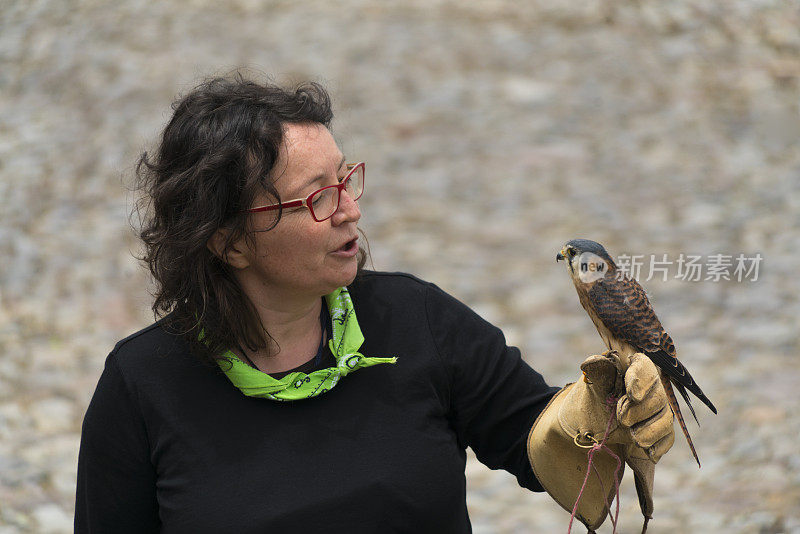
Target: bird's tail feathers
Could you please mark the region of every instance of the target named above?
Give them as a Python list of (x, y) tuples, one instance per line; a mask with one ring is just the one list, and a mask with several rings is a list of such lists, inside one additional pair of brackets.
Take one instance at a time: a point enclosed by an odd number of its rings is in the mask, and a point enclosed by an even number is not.
[(680, 426), (686, 438), (692, 453), (699, 467), (700, 467), (699, 459), (682, 414), (679, 407), (676, 397), (669, 378), (664, 372), (660, 373), (661, 380), (668, 398), (669, 404), (672, 410), (673, 414), (678, 420)]
[(703, 391), (699, 391), (698, 397), (703, 403), (707, 405), (710, 410), (715, 414), (717, 414), (717, 410), (713, 403), (702, 392)]
[(717, 409), (707, 396), (704, 394), (684, 365), (673, 355), (669, 354), (662, 349), (651, 351), (646, 351), (646, 353), (657, 366), (665, 373), (671, 377), (676, 385), (679, 383), (686, 389), (697, 397), (702, 402), (715, 414), (717, 414)]
[(683, 385), (675, 381), (672, 381), (673, 386), (677, 389), (686, 403), (694, 419), (699, 427), (699, 421), (697, 417), (694, 409), (690, 401), (688, 393)]

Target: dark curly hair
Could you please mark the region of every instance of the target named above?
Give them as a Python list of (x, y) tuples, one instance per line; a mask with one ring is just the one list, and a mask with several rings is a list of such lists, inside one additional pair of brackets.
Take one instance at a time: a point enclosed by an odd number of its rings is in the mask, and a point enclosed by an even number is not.
[[(266, 191), (276, 203), (281, 201), (270, 178), (283, 140), (283, 126), (288, 123), (317, 123), (329, 127), (333, 116), (329, 94), (317, 83), (306, 83), (290, 89), (246, 79), (240, 72), (230, 77), (209, 79), (172, 104), (173, 115), (163, 132), (157, 153), (151, 157), (144, 151), (136, 167), (137, 189), (144, 193), (135, 208), (141, 219), (140, 235), (145, 251), (139, 259), (146, 263), (155, 282), (153, 310), (156, 318), (163, 318), (165, 326), (178, 332), (189, 344), (193, 353), (210, 364), (230, 348), (245, 347), (252, 351), (269, 348), (270, 335), (252, 303), (238, 284), (229, 267), (208, 249), (207, 242), (221, 228), (227, 229), (226, 252), (239, 238), (252, 239), (253, 230), (248, 224), (248, 214), (240, 211), (250, 207), (258, 194)], [(367, 254), (362, 248), (359, 252), (358, 271), (363, 267)]]

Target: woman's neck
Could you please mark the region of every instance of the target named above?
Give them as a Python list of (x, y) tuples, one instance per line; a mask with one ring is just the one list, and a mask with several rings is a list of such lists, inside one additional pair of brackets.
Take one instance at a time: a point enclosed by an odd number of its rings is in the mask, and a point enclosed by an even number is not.
[(274, 373), (289, 370), (301, 365), (315, 356), (321, 340), (322, 330), (319, 317), (323, 303), (322, 298), (316, 298), (309, 302), (293, 306), (272, 306), (256, 303), (256, 309), (264, 326), (271, 337), (269, 349), (256, 352), (246, 351), (246, 355), (258, 369), (266, 373)]

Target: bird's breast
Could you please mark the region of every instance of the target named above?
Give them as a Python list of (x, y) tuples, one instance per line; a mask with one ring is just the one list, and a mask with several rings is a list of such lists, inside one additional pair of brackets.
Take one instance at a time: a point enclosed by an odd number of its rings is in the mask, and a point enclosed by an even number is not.
[(623, 372), (628, 368), (631, 355), (640, 351), (628, 343), (612, 333), (606, 326), (588, 303), (588, 298), (586, 304), (582, 303), (599, 334), (608, 349), (616, 351), (619, 355), (623, 368)]

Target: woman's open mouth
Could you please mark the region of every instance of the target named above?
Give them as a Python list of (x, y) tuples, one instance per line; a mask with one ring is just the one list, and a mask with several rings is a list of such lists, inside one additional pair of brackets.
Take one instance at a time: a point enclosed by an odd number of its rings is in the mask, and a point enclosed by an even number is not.
[(345, 243), (342, 247), (341, 247), (333, 252), (335, 255), (348, 258), (356, 255), (358, 251), (358, 238), (355, 238)]

